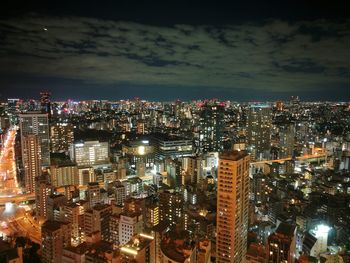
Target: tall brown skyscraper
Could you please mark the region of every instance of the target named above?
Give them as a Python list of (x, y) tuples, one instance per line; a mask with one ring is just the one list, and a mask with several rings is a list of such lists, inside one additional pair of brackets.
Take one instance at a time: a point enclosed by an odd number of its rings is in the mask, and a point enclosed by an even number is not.
[(25, 186), (27, 192), (35, 192), (36, 181), (35, 179), (41, 175), (41, 165), (42, 161), (41, 156), (41, 146), (39, 138), (37, 135), (27, 135), (22, 138), (22, 143), (23, 161), (25, 176)]
[(244, 151), (228, 151), (221, 154), (219, 159), (218, 174), (217, 207), (217, 229), (216, 252), (216, 263), (237, 263), (244, 262), (247, 248), (248, 211), (249, 201), (249, 168), (250, 156)]

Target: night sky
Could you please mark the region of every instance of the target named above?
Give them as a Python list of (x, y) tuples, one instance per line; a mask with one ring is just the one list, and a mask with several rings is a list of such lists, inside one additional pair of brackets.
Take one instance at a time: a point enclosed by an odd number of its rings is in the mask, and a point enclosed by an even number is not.
[(161, 4), (151, 1), (146, 2), (118, 1), (48, 1), (44, 4), (36, 1), (28, 1), (24, 4), (15, 3), (1, 8), (0, 27), (0, 100), (10, 97), (37, 98), (40, 91), (46, 90), (51, 92), (54, 99), (129, 99), (137, 96), (144, 99), (170, 101), (176, 99), (186, 100), (212, 98), (227, 99), (241, 101), (288, 99), (291, 95), (299, 95), (302, 100), (329, 100), (350, 101), (350, 16), (345, 4), (335, 1), (234, 1), (230, 4), (205, 4), (198, 2), (165, 1)]

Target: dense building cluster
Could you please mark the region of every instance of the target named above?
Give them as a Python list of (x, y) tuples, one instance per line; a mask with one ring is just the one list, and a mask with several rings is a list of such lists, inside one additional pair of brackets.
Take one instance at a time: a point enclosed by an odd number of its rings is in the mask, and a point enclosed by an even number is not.
[[(18, 129), (15, 148), (17, 175), (23, 197), (17, 205), (24, 201), (33, 225), (37, 226), (39, 241), (29, 236), (32, 241), (22, 246), (16, 240), (16, 249), (11, 243), (18, 236), (26, 236), (24, 231), (5, 237), (0, 245), (0, 258), (19, 260), (7, 262), (24, 262), (30, 248), (37, 259), (49, 263), (108, 262), (204, 263), (323, 262), (350, 262), (350, 103), (301, 102), (297, 96), (283, 102), (251, 103), (212, 100), (185, 102), (151, 102), (138, 99), (118, 101), (51, 101), (49, 93), (43, 92), (39, 100), (10, 99), (0, 106), (1, 144), (12, 126)], [(33, 242), (40, 244), (40, 250), (33, 249)]]

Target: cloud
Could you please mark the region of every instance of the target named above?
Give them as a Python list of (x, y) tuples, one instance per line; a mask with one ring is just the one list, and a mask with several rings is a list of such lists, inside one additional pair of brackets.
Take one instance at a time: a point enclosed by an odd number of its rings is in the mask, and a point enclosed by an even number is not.
[(269, 20), (262, 24), (231, 25), (216, 27), (208, 25), (199, 26), (185, 25), (178, 25), (171, 27), (157, 27), (128, 22), (119, 22), (77, 17), (49, 17), (34, 15), (27, 17), (5, 20), (0, 20), (0, 73), (22, 73), (40, 76), (79, 80), (89, 83), (104, 84), (112, 84), (125, 83), (139, 85), (154, 85), (168, 87), (203, 87), (225, 91), (244, 89), (254, 91), (286, 92), (308, 90), (316, 90), (321, 84), (331, 86), (341, 82), (343, 87), (350, 83), (350, 64), (349, 58), (350, 34), (350, 21), (335, 22), (323, 20), (289, 23), (278, 20)]

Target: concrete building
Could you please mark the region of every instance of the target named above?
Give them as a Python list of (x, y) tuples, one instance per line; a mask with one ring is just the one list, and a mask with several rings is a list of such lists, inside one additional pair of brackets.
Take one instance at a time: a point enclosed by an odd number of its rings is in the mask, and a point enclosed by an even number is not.
[(85, 211), (84, 216), (84, 223), (85, 235), (90, 235), (94, 233), (95, 232), (99, 232), (101, 236), (101, 239), (107, 241), (109, 240), (109, 223), (110, 217), (112, 213), (112, 208), (110, 205), (104, 204), (96, 204), (92, 209)]
[(161, 263), (186, 263), (197, 262), (197, 247), (195, 242), (191, 242), (192, 240), (188, 237), (188, 233), (185, 231), (172, 231), (163, 238), (161, 242)]
[(41, 156), (42, 160), (41, 165), (44, 166), (50, 166), (50, 142), (49, 131), (48, 114), (44, 113), (34, 112), (24, 113), (19, 115), (19, 122), (21, 134), (22, 157), (24, 155), (23, 150), (25, 149), (24, 144), (24, 140), (25, 136), (32, 135), (37, 135), (39, 142), (41, 150)]
[(142, 263), (154, 263), (155, 261), (155, 244), (154, 237), (148, 234), (145, 234), (141, 233), (132, 237), (130, 241), (121, 247), (120, 250), (123, 260), (128, 260), (129, 262)]
[(89, 203), (89, 207), (92, 208), (97, 204), (101, 203), (101, 197), (99, 184), (96, 182), (90, 182), (92, 183), (88, 183), (87, 189), (86, 194), (87, 192), (87, 200)]
[(232, 263), (241, 262), (245, 261), (247, 246), (248, 214), (249, 202), (249, 168), (250, 156), (244, 151), (229, 151), (221, 154), (219, 158), (217, 192), (217, 233), (216, 256), (216, 263), (223, 263), (230, 262)]
[(129, 242), (134, 235), (134, 234), (139, 233), (141, 232), (142, 228), (143, 221), (142, 220), (142, 216), (138, 213), (124, 212), (120, 214), (119, 229), (119, 245), (123, 245)]
[(56, 221), (47, 221), (41, 226), (42, 238), (42, 263), (62, 263), (62, 256), (64, 247), (70, 246), (71, 238), (71, 231), (70, 224)]
[(50, 125), (50, 130), (51, 148), (51, 152), (55, 153), (62, 152), (68, 152), (70, 145), (73, 144), (74, 140), (74, 128), (72, 124), (68, 123), (57, 123)]
[(290, 263), (294, 263), (296, 259), (296, 226), (291, 225), (284, 223), (280, 223), (276, 231), (269, 236), (267, 244), (267, 248), (268, 262), (277, 263), (283, 262)]
[(225, 109), (223, 104), (219, 103), (206, 103), (201, 106), (200, 117), (199, 142), (199, 152), (205, 153), (208, 152), (219, 152), (223, 151), (223, 138), (225, 125), (224, 112)]
[(63, 163), (61, 164), (55, 164), (50, 166), (50, 170), (51, 182), (53, 186), (58, 187), (69, 185), (78, 185), (79, 183), (78, 169), (76, 164), (72, 163)]
[(180, 193), (176, 192), (165, 191), (160, 193), (159, 194), (159, 203), (160, 221), (162, 221), (166, 220), (172, 225), (178, 224), (182, 224), (183, 216), (183, 203), (184, 205), (183, 197)]
[(36, 208), (36, 214), (38, 218), (46, 220), (48, 216), (47, 212), (48, 202), (48, 197), (51, 195), (52, 187), (45, 176), (39, 176), (41, 177), (36, 177), (35, 200)]
[(153, 136), (152, 141), (153, 141), (155, 148), (155, 159), (159, 161), (159, 160), (163, 160), (167, 158), (177, 158), (181, 157), (190, 156), (192, 153), (193, 149), (193, 145), (192, 140), (183, 138), (176, 136), (171, 136), (166, 134), (158, 133), (154, 135)]
[(96, 165), (109, 163), (109, 146), (108, 142), (90, 141), (86, 141), (84, 142), (75, 143), (70, 146), (69, 153), (72, 161), (76, 162), (78, 166), (92, 166)]
[(251, 149), (252, 157), (251, 155), (252, 160), (259, 159), (268, 159), (270, 154), (269, 154), (271, 146), (271, 135), (272, 117), (271, 108), (267, 105), (251, 105), (249, 109), (248, 115), (247, 136), (249, 149)]
[(63, 220), (71, 224), (71, 230), (72, 244), (75, 245), (80, 244), (82, 240), (83, 225), (84, 207), (77, 203), (70, 203), (64, 206), (63, 207)]
[(42, 172), (41, 168), (42, 164), (41, 149), (40, 138), (36, 135), (31, 134), (25, 135), (21, 138), (22, 146), (22, 157), (24, 170), (25, 182), (25, 187), (27, 192), (30, 193), (34, 192), (36, 188), (36, 177), (40, 177)]

